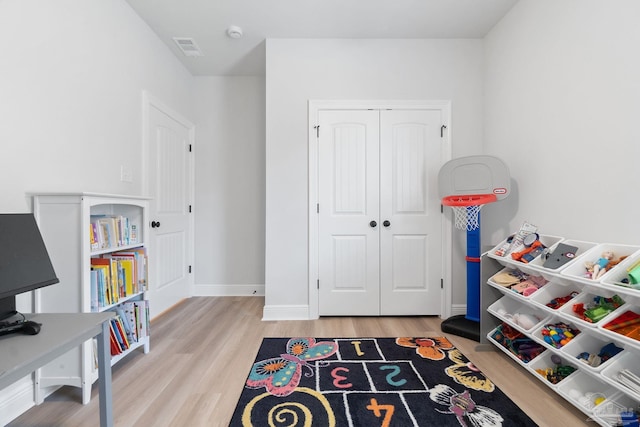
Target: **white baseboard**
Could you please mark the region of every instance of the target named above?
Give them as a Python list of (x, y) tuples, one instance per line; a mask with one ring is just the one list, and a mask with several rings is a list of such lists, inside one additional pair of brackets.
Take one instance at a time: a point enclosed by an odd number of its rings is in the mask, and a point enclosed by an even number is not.
[(4, 426), (22, 414), (35, 405), (33, 380), (31, 375), (23, 379), (0, 391), (0, 425)]
[(308, 305), (264, 305), (262, 321), (296, 320), (309, 320), (309, 309)]
[(466, 309), (466, 304), (452, 304), (451, 314), (452, 316), (459, 315), (465, 315), (467, 310)]
[(194, 291), (193, 296), (265, 296), (265, 284), (251, 284), (219, 285), (212, 285), (200, 284), (198, 285), (194, 285)]

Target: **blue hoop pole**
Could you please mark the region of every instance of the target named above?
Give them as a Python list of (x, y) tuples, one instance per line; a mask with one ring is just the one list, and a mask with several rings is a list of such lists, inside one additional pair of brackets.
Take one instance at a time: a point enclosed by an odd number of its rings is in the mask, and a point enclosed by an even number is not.
[(480, 321), (480, 258), (481, 254), (480, 249), (480, 212), (478, 212), (478, 227), (474, 230), (467, 230), (467, 254), (466, 258), (467, 278), (467, 302), (466, 319), (478, 322)]

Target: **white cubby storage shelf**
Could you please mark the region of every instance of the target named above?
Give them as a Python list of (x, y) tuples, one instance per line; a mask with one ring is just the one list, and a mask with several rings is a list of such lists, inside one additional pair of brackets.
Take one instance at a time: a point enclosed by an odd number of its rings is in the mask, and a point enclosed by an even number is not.
[[(483, 256), (483, 268), (491, 267), (491, 271), (483, 273), (487, 281), (482, 285), (497, 289), (500, 293), (488, 292), (492, 300), (484, 302), (487, 312), (500, 323), (504, 323), (545, 347), (544, 351), (526, 364), (492, 337), (496, 329), (490, 331), (486, 334), (487, 340), (504, 352), (522, 367), (588, 416), (592, 420), (603, 426), (614, 426), (617, 415), (624, 410), (640, 408), (640, 386), (636, 389), (627, 386), (617, 379), (621, 370), (640, 377), (640, 341), (605, 328), (607, 324), (628, 311), (640, 316), (640, 286), (622, 282), (628, 278), (627, 269), (640, 261), (640, 245), (598, 243), (552, 236), (540, 235), (539, 240), (552, 252), (561, 243), (577, 247), (576, 256), (561, 267), (554, 269), (544, 268), (545, 254), (525, 264), (508, 256), (500, 257), (494, 251), (505, 243), (506, 239), (487, 252)], [(525, 296), (497, 283), (493, 278), (510, 270), (517, 270), (530, 275), (543, 277), (549, 282), (529, 295)], [(583, 304), (587, 307), (597, 297), (611, 298), (617, 294), (625, 303), (596, 322), (588, 322), (574, 310), (574, 304)], [(565, 345), (558, 348), (543, 341), (542, 330), (545, 324), (565, 323), (581, 331)], [(586, 263), (596, 261), (604, 251), (613, 251), (615, 260), (625, 257), (595, 281), (587, 277)], [(537, 372), (554, 366), (551, 356), (560, 357), (563, 363), (575, 367), (576, 371), (554, 385)], [(596, 355), (610, 343), (622, 351), (592, 367), (583, 359), (585, 354)], [(516, 313), (536, 316), (541, 321), (526, 329), (513, 320)], [(548, 305), (552, 300), (573, 295), (562, 307), (554, 308)], [(484, 261), (489, 258), (498, 263)]]

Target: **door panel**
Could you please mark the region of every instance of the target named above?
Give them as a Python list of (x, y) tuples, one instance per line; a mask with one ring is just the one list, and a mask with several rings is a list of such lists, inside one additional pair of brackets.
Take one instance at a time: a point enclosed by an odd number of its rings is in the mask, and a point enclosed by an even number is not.
[(190, 296), (190, 279), (188, 274), (190, 221), (188, 209), (190, 192), (189, 183), (190, 170), (189, 147), (190, 140), (188, 128), (162, 111), (152, 105), (149, 110), (149, 191), (152, 198), (150, 205), (150, 220), (160, 223), (160, 227), (153, 227), (151, 231), (153, 256), (150, 285), (151, 317), (155, 317), (181, 300)]
[(378, 114), (374, 111), (322, 111), (319, 116), (320, 131), (319, 146), (319, 250), (319, 312), (323, 315), (375, 315), (379, 314), (378, 263), (379, 251), (378, 228), (369, 226), (371, 221), (378, 221), (378, 168), (369, 166), (378, 164)]
[(439, 111), (416, 110), (410, 111), (393, 110), (380, 112), (381, 159), (380, 166), (380, 207), (381, 221), (390, 221), (390, 226), (381, 228), (381, 302), (381, 315), (423, 315), (440, 313), (441, 245), (441, 221), (439, 196), (437, 190), (437, 175), (441, 165), (441, 142), (440, 133), (441, 119)]

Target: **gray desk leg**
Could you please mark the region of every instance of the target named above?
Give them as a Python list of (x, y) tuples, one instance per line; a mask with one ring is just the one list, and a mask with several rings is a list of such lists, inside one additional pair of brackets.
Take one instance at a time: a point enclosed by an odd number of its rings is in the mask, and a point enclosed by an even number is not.
[(102, 332), (98, 337), (98, 349), (99, 393), (100, 415), (100, 427), (113, 427), (112, 398), (111, 382), (112, 384), (111, 373), (110, 332), (109, 321), (105, 321), (102, 326)]

